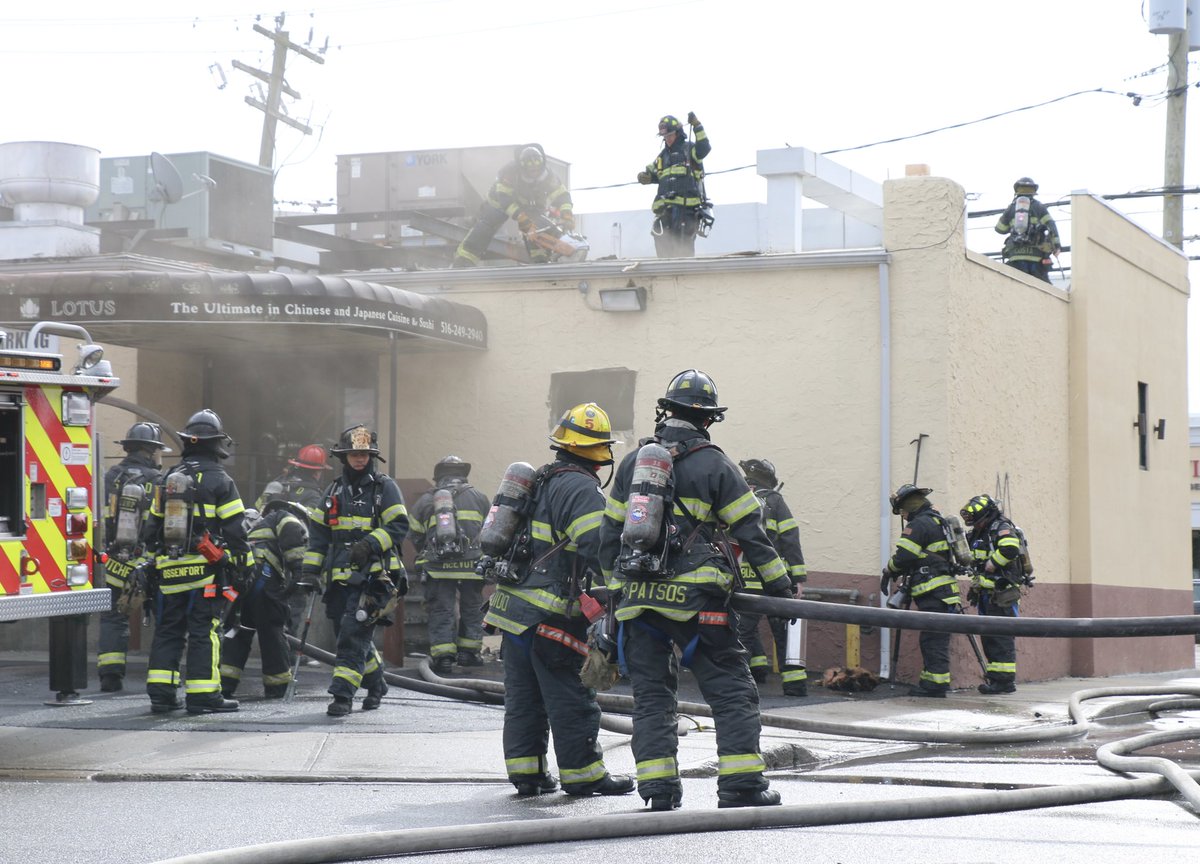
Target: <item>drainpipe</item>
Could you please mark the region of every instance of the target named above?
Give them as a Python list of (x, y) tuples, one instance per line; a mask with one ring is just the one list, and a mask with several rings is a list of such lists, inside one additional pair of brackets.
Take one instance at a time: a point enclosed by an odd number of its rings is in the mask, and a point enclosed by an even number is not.
[[(887, 564), (890, 552), (891, 507), (889, 498), (891, 421), (890, 356), (890, 286), (888, 263), (879, 264), (880, 389), (880, 490), (879, 515), (880, 570)], [(890, 628), (880, 628), (880, 665), (879, 676), (883, 681), (892, 677), (891, 634)], [(886, 596), (879, 594), (879, 603), (882, 608), (886, 603)]]

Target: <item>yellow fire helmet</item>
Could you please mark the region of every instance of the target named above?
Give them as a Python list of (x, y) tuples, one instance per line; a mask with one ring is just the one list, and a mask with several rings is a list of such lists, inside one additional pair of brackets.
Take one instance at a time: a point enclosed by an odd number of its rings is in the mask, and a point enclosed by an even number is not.
[(611, 424), (608, 414), (594, 402), (590, 402), (577, 405), (564, 413), (550, 438), (555, 446), (594, 462), (605, 463), (612, 461), (611, 445), (616, 442), (611, 436)]

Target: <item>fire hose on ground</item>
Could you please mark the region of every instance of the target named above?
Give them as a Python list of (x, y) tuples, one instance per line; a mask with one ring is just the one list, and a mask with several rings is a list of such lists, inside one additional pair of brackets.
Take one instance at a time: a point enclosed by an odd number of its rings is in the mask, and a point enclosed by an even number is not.
[[(822, 826), (977, 815), (1164, 795), (1177, 790), (1200, 815), (1200, 771), (1187, 771), (1165, 758), (1127, 756), (1128, 752), (1172, 742), (1200, 739), (1200, 730), (1190, 729), (1144, 735), (1098, 748), (1097, 759), (1107, 770), (1147, 772), (1162, 776), (1026, 789), (970, 792), (952, 796), (714, 811), (708, 810), (610, 815), (466, 825), (447, 828), (409, 829), (281, 842), (174, 858), (161, 864), (255, 864), (336, 862), (408, 854), (615, 838), (769, 828)], [(1200, 632), (1200, 619), (1193, 617), (1082, 619), (1018, 619), (837, 606), (806, 601), (737, 594), (732, 603), (734, 608), (771, 615), (926, 630), (1022, 636), (1088, 638), (1181, 635)], [(1139, 709), (1153, 712), (1194, 708), (1200, 695), (1200, 687), (1184, 685), (1157, 687), (1107, 687), (1077, 691), (1070, 699), (1071, 726), (1035, 726), (1015, 731), (978, 730), (955, 733), (852, 724), (836, 724), (764, 713), (764, 725), (816, 733), (928, 743), (1000, 743), (1082, 736), (1088, 729), (1081, 703), (1090, 699), (1113, 696), (1159, 697)], [(492, 703), (499, 701), (502, 684), (458, 679), (451, 685), (384, 673), (389, 683), (419, 692)], [(608, 710), (632, 709), (632, 699), (614, 694), (597, 694)], [(680, 712), (711, 716), (707, 704), (679, 703)], [(334, 659), (329, 653), (306, 645), (306, 653), (328, 664)]]

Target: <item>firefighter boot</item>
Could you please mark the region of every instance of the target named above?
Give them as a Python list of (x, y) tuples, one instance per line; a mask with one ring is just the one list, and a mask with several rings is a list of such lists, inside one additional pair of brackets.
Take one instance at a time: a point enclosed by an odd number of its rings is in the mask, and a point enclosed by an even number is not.
[(766, 666), (752, 666), (750, 668), (751, 674), (755, 682), (760, 685), (765, 683), (768, 675), (768, 671)]
[(270, 685), (264, 685), (264, 699), (270, 700), (275, 699), (280, 699), (286, 697), (287, 688), (287, 684), (272, 684)]
[(799, 697), (806, 697), (808, 694), (806, 680), (801, 680), (784, 683), (782, 687), (782, 692), (784, 696)]
[(211, 713), (227, 713), (239, 711), (239, 703), (235, 700), (227, 699), (219, 696), (215, 698), (202, 701), (190, 702), (186, 705), (186, 709), (189, 714), (197, 715)]
[(442, 677), (446, 677), (452, 674), (455, 656), (450, 654), (445, 654), (434, 658), (431, 663), (431, 668), (435, 675)]
[(556, 791), (558, 787), (557, 779), (550, 775), (542, 775), (538, 777), (524, 781), (514, 783), (518, 796), (527, 797), (544, 794)]
[(485, 664), (482, 659), (476, 652), (464, 650), (458, 651), (456, 659), (457, 665), (464, 667), (481, 667)]
[(627, 775), (617, 775), (608, 774), (597, 784), (583, 791), (564, 787), (564, 791), (569, 795), (578, 796), (601, 795), (607, 796), (612, 795), (623, 795), (634, 791), (636, 785), (634, 779)]
[(947, 694), (948, 688), (944, 687), (927, 687), (923, 683), (911, 687), (907, 695), (911, 696), (935, 698), (945, 698)]
[(643, 799), (649, 806), (651, 811), (669, 811), (677, 809), (681, 806), (682, 793), (678, 791), (674, 792), (649, 796)]
[(767, 789), (755, 790), (718, 791), (718, 808), (752, 807), (781, 805), (781, 797), (778, 791)]
[(372, 688), (364, 698), (361, 704), (361, 710), (365, 711), (379, 709), (383, 697), (388, 691), (387, 683), (381, 682), (376, 688)]
[(123, 688), (123, 682), (120, 676), (113, 674), (100, 675), (100, 690), (103, 692), (120, 692)]
[(184, 708), (184, 704), (176, 698), (174, 701), (163, 701), (151, 700), (151, 712), (158, 714), (163, 714)]
[(978, 686), (978, 692), (985, 695), (1006, 694), (1016, 692), (1015, 681), (989, 677), (986, 681)]
[(350, 698), (337, 696), (331, 701), (327, 707), (327, 715), (333, 717), (345, 717), (351, 713), (351, 702)]

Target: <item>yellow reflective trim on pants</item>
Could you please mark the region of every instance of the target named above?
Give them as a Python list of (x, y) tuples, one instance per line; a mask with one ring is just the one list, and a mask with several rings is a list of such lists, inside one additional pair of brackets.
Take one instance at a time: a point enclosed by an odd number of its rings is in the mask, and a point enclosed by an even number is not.
[(505, 760), (506, 769), (509, 776), (517, 775), (534, 774), (539, 775), (543, 773), (541, 756), (527, 756), (523, 757), (516, 757)]
[(285, 672), (271, 675), (263, 675), (263, 681), (264, 685), (271, 686), (287, 685), (292, 679), (291, 670)]
[(750, 659), (749, 664), (750, 668), (762, 667), (766, 667), (768, 663), (766, 655), (755, 655)]
[(430, 650), (431, 657), (436, 658), (443, 655), (452, 654), (456, 653), (456, 645), (453, 643), (438, 643), (440, 644), (431, 645)]
[(804, 680), (808, 679), (806, 669), (802, 668), (801, 669), (785, 670), (781, 672), (781, 682), (786, 683)]
[(154, 669), (149, 669), (147, 675), (147, 684), (162, 684), (170, 686), (178, 686), (180, 679), (179, 672), (174, 670)]
[[(212, 618), (209, 631), (211, 666), (208, 670), (208, 678), (191, 678), (192, 669), (188, 669), (188, 677), (185, 683), (185, 693), (190, 694), (211, 693), (220, 691), (220, 671), (219, 667), (221, 635), (219, 631), (220, 619)], [(203, 670), (195, 670), (199, 673)]]
[(456, 644), (459, 649), (477, 652), (483, 647), (483, 639), (470, 639), (463, 637), (456, 638)]
[(921, 671), (920, 680), (936, 684), (949, 685), (951, 681), (951, 676), (949, 672), (943, 673), (934, 673), (927, 671)]
[(988, 662), (985, 669), (989, 672), (993, 672), (1011, 674), (1015, 675), (1016, 669), (1016, 662)]
[(220, 667), (220, 677), (240, 680), (243, 669), (232, 665), (222, 664)]
[(126, 654), (123, 652), (106, 652), (98, 655), (97, 662), (97, 666), (101, 667), (109, 665), (124, 665), (126, 661)]
[(718, 759), (718, 776), (725, 776), (746, 773), (761, 773), (766, 769), (765, 762), (760, 754), (755, 753), (751, 754), (721, 755)]
[(560, 767), (561, 783), (565, 785), (592, 782), (603, 779), (607, 773), (602, 759), (580, 769), (571, 769)]
[(641, 761), (636, 764), (636, 775), (639, 783), (651, 780), (662, 779), (674, 779), (678, 777), (678, 769), (677, 760), (673, 757)]
[(361, 686), (362, 674), (354, 671), (348, 667), (340, 666), (336, 666), (333, 672), (333, 679), (341, 678), (346, 681), (356, 689)]

